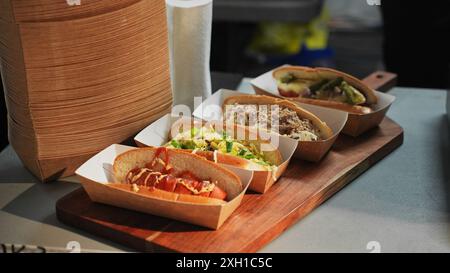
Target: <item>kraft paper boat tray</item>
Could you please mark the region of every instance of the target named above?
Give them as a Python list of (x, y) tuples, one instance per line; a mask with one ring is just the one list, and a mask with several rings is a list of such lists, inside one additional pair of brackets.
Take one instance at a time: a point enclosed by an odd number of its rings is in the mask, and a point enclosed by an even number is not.
[[(342, 111), (306, 104), (299, 104), (299, 106), (311, 112), (317, 116), (329, 126), (333, 130), (333, 135), (328, 139), (317, 141), (298, 141), (298, 146), (293, 156), (297, 158), (313, 162), (318, 162), (326, 155), (334, 143), (347, 121), (348, 113)], [(206, 120), (222, 120), (222, 108), (224, 100), (230, 96), (249, 95), (244, 93), (224, 89), (220, 89), (202, 103), (194, 112), (193, 116)]]
[[(253, 173), (253, 178), (248, 189), (260, 193), (264, 193), (274, 184), (283, 173), (287, 167), (293, 154), (297, 147), (297, 141), (286, 137), (280, 137), (280, 135), (269, 133), (270, 139), (275, 141), (274, 145), (278, 146), (282, 157), (282, 162), (273, 174), (271, 171), (252, 171), (241, 169), (243, 171)], [(171, 129), (174, 125), (185, 124), (189, 126), (193, 123), (195, 127), (200, 127), (206, 122), (192, 117), (175, 117), (167, 114), (144, 129), (134, 139), (138, 146), (153, 146), (157, 147), (165, 144), (169, 141), (169, 137)], [(221, 121), (212, 121), (216, 123)]]
[(41, 181), (49, 181), (72, 175), (83, 162), (109, 145), (121, 142), (133, 136), (151, 122), (170, 112), (172, 103), (167, 32), (166, 3), (160, 0), (0, 0), (0, 65), (3, 81), (7, 108), (10, 143), (25, 166)]
[[(347, 122), (342, 131), (345, 134), (355, 137), (379, 125), (386, 115), (388, 110), (396, 98), (393, 96), (382, 92), (374, 91), (378, 99), (378, 103), (372, 107), (373, 111), (367, 114), (357, 114), (349, 113)], [(272, 74), (275, 69), (261, 75), (250, 82), (257, 94), (268, 95), (288, 99), (290, 99), (279, 95), (276, 82), (272, 75)], [(297, 103), (295, 100), (291, 100)]]
[(77, 169), (76, 173), (89, 196), (92, 201), (137, 211), (169, 218), (202, 226), (213, 229), (218, 229), (240, 204), (247, 188), (252, 178), (252, 173), (228, 166), (224, 166), (234, 172), (241, 180), (243, 187), (243, 191), (225, 204), (221, 205), (210, 205), (166, 200), (148, 196), (108, 186), (106, 184), (114, 181), (112, 166), (116, 157), (123, 152), (137, 148), (128, 146), (113, 144), (94, 156)]

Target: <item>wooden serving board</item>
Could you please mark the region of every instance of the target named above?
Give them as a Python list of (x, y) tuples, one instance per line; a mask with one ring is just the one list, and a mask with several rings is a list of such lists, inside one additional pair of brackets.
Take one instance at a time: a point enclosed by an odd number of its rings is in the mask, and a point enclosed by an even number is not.
[(373, 129), (357, 138), (341, 135), (327, 156), (319, 163), (310, 163), (293, 159), (284, 174), (272, 188), (264, 194), (247, 193), (241, 205), (230, 217), (219, 230), (215, 231), (185, 223), (91, 202), (84, 189), (76, 190), (58, 201), (56, 205), (57, 217), (61, 221), (141, 251), (212, 252), (252, 252), (257, 251), (334, 194), (378, 161), (401, 145), (403, 141), (403, 129), (389, 118), (385, 118), (378, 128)]

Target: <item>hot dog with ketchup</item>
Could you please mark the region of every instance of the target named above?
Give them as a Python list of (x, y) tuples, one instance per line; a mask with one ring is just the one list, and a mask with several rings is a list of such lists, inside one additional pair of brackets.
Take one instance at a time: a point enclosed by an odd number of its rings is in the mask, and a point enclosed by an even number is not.
[(243, 189), (239, 179), (236, 175), (212, 162), (208, 161), (201, 157), (196, 155), (163, 147), (157, 148), (150, 147), (136, 149), (123, 153), (116, 158), (113, 168), (116, 179), (118, 183), (111, 183), (110, 186), (158, 198), (197, 203), (216, 204), (222, 204), (229, 200), (239, 193)]

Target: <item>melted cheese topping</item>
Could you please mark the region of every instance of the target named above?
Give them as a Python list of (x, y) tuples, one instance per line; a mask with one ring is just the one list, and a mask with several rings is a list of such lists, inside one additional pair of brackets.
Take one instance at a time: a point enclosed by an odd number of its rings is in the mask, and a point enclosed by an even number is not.
[(287, 83), (284, 83), (278, 80), (277, 83), (278, 87), (283, 90), (288, 91), (292, 91), (300, 95), (301, 96), (310, 94), (309, 93), (309, 87), (310, 83), (305, 81), (302, 81), (298, 80)]

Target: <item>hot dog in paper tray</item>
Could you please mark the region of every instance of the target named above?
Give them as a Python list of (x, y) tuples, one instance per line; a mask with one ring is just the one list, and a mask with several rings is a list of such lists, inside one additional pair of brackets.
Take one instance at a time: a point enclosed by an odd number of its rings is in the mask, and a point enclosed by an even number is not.
[(185, 150), (225, 166), (229, 166), (248, 171), (253, 173), (253, 178), (248, 189), (262, 193), (268, 190), (282, 174), (286, 168), (292, 155), (298, 145), (295, 140), (265, 131), (257, 130), (244, 126), (230, 125), (220, 121), (203, 121), (199, 119), (188, 117), (174, 117), (169, 114), (149, 126), (139, 133), (134, 139), (139, 146), (162, 146), (170, 149)]

